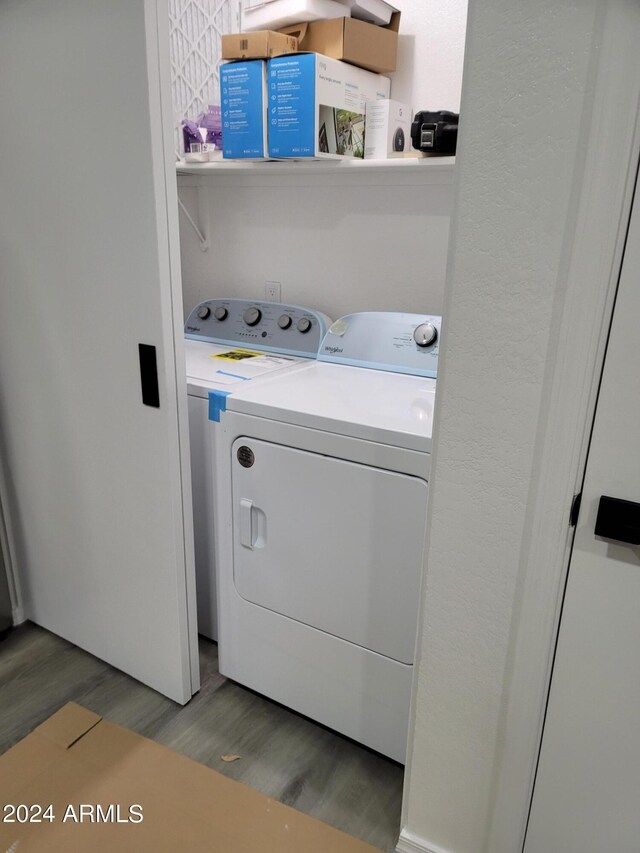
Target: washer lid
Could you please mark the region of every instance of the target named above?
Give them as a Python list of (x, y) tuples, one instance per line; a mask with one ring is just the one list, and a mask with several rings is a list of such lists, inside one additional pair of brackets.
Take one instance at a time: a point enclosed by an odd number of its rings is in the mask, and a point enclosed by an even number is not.
[(424, 452), (430, 452), (436, 383), (433, 379), (327, 363), (311, 362), (297, 370), (273, 376), (260, 383), (244, 383), (225, 398), (225, 410), (261, 416), (274, 420)]
[(185, 339), (185, 352), (188, 393), (206, 397), (209, 389), (236, 386), (258, 377), (262, 377), (274, 372), (304, 364), (307, 360), (302, 358), (262, 352), (232, 345), (222, 345)]

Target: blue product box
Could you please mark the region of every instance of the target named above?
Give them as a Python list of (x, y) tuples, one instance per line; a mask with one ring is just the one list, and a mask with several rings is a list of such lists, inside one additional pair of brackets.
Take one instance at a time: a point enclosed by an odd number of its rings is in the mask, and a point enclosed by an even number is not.
[(269, 63), (268, 80), (269, 104), (269, 153), (275, 157), (315, 157), (315, 54), (304, 54), (297, 56), (280, 57), (283, 61), (278, 63), (273, 60)]
[(274, 158), (362, 158), (364, 154), (365, 105), (367, 101), (388, 98), (390, 86), (388, 78), (319, 54), (309, 53), (281, 56), (268, 61), (268, 125), (269, 155)]
[(222, 136), (223, 158), (240, 159), (262, 159), (268, 157), (266, 111), (267, 107), (266, 84), (267, 66), (263, 59), (222, 64), (220, 70), (221, 103), (222, 111)]

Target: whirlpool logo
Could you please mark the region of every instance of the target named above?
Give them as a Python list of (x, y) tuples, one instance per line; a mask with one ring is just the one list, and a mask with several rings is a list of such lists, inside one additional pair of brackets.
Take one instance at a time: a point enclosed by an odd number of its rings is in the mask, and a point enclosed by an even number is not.
[(343, 352), (343, 348), (342, 348), (335, 346), (325, 346), (325, 352), (330, 354), (341, 353)]

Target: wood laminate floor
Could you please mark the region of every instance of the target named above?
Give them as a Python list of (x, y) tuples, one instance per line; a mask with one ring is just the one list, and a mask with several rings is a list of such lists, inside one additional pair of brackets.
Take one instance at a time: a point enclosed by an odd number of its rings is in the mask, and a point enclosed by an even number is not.
[[(393, 851), (399, 830), (404, 768), (222, 677), (217, 670), (217, 644), (200, 638), (201, 690), (184, 708), (60, 638), (30, 623), (16, 628), (0, 646), (0, 754), (9, 748), (66, 702), (73, 700), (110, 720), (177, 751), (301, 811), (315, 817), (387, 851)], [(223, 754), (241, 754), (239, 760), (228, 764), (220, 759)]]

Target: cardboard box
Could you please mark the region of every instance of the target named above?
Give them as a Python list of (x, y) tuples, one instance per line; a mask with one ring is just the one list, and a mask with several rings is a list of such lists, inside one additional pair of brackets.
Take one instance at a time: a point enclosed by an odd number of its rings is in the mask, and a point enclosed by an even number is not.
[(376, 73), (390, 73), (396, 70), (398, 33), (401, 13), (395, 11), (388, 26), (382, 27), (352, 18), (337, 18), (330, 20), (318, 21), (282, 28), (281, 32), (297, 36), (299, 50), (319, 53), (332, 58), (344, 61)]
[(159, 853), (178, 850), (193, 853), (350, 853), (376, 853), (374, 848), (149, 740), (106, 721), (98, 715), (74, 703), (67, 704), (0, 758), (0, 789), (2, 793), (3, 820), (0, 824), (0, 850), (30, 853), (67, 853), (74, 850), (95, 853)]
[(398, 101), (387, 99), (367, 101), (365, 117), (366, 126), (365, 145), (365, 159), (387, 159), (390, 154), (410, 151), (412, 147), (411, 136), (412, 112), (410, 106)]
[(266, 59), (289, 53), (295, 53), (298, 48), (298, 41), (295, 36), (268, 30), (222, 35), (221, 39), (222, 49), (222, 60), (240, 60), (256, 58)]
[(267, 61), (259, 59), (228, 63), (220, 66), (220, 83), (221, 93), (223, 158), (240, 159), (265, 159), (268, 155), (267, 130)]
[(269, 60), (269, 155), (276, 158), (302, 158), (313, 157), (334, 159), (344, 157), (364, 157), (364, 126), (366, 101), (389, 97), (390, 79), (315, 53), (293, 55)]

